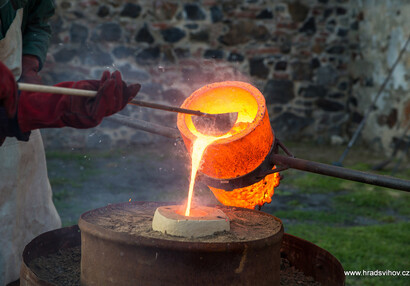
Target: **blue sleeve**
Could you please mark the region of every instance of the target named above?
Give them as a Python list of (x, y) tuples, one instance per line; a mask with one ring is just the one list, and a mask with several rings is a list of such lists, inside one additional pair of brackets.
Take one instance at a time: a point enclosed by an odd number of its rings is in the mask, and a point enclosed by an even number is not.
[(24, 8), (24, 16), (22, 25), (23, 39), (23, 55), (26, 54), (37, 56), (40, 61), (40, 70), (45, 60), (51, 36), (51, 29), (48, 21), (53, 16), (55, 11), (54, 2), (51, 0), (31, 0)]

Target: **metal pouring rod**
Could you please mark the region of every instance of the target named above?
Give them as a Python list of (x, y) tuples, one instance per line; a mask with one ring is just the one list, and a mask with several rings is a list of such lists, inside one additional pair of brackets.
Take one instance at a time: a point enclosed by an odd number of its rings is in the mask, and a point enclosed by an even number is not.
[[(89, 97), (95, 97), (98, 91), (90, 90), (86, 90), (71, 88), (60, 87), (54, 86), (50, 86), (35, 84), (22, 83), (18, 83), (18, 89), (22, 91), (38, 92), (60, 94)], [(204, 113), (197, 110), (193, 110), (176, 107), (170, 106), (133, 99), (128, 103), (134, 105), (151, 108), (174, 112), (207, 117), (214, 118), (215, 114)]]
[(335, 166), (326, 164), (299, 159), (277, 154), (273, 154), (272, 159), (275, 164), (286, 166), (289, 168), (297, 169), (300, 170), (319, 174), (364, 183), (379, 186), (410, 192), (410, 181), (396, 178), (388, 176), (372, 174), (368, 173)]
[(132, 100), (131, 100), (129, 104), (145, 107), (174, 112), (188, 114), (192, 115), (210, 117), (212, 118), (216, 115), (212, 114), (204, 113), (199, 111), (170, 106), (154, 103), (142, 101), (134, 99)]

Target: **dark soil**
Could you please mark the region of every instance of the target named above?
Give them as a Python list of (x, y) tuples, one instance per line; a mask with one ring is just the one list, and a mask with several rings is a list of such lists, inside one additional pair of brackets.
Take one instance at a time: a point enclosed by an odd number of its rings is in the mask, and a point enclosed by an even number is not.
[(280, 268), (281, 266), (280, 275), (280, 285), (287, 286), (297, 286), (301, 285), (314, 286), (318, 286), (322, 285), (319, 282), (315, 281), (313, 277), (309, 276), (305, 276), (304, 273), (296, 269), (290, 263), (287, 259), (281, 258), (281, 263)]
[[(79, 246), (58, 251), (57, 253), (44, 257), (40, 257), (35, 259), (30, 262), (29, 267), (40, 279), (56, 285), (67, 286), (76, 286), (80, 285), (80, 270), (81, 250)], [(287, 286), (299, 286), (303, 285), (310, 286), (320, 286), (321, 284), (315, 281), (312, 277), (306, 276), (300, 271), (291, 266), (288, 260), (282, 258), (281, 260), (280, 285)]]
[(152, 221), (154, 213), (157, 207), (161, 205), (165, 205), (168, 203), (145, 203), (141, 204), (129, 203), (108, 206), (92, 211), (83, 216), (86, 221), (117, 232), (126, 233), (135, 236), (181, 241), (214, 242), (228, 242), (251, 241), (270, 237), (276, 234), (281, 230), (282, 224), (279, 220), (272, 216), (261, 212), (250, 210), (220, 206), (216, 207), (223, 211), (230, 218), (230, 231), (217, 233), (213, 235), (197, 238), (191, 238), (177, 237), (163, 234), (160, 232), (152, 230)]
[(80, 246), (70, 248), (62, 249), (55, 253), (51, 255), (44, 257), (39, 257), (32, 260), (29, 264), (29, 268), (36, 274), (38, 278), (56, 285), (80, 285), (80, 272), (81, 250)]

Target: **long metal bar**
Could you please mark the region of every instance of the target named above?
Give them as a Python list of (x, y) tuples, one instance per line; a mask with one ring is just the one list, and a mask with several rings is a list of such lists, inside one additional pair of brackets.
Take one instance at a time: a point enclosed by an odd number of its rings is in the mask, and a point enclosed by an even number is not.
[(215, 114), (210, 114), (202, 112), (197, 110), (193, 110), (176, 107), (160, 104), (149, 102), (142, 101), (140, 100), (134, 99), (129, 102), (129, 104), (130, 104), (138, 106), (157, 109), (167, 111), (179, 113), (190, 114), (190, 115), (203, 116), (213, 118), (215, 117)]
[(410, 181), (387, 176), (368, 173), (331, 165), (299, 159), (277, 154), (273, 154), (272, 157), (274, 163), (280, 166), (287, 166), (287, 167), (300, 170), (319, 174), (334, 177), (355, 181), (363, 183), (385, 187), (410, 192)]
[[(23, 83), (18, 83), (18, 89), (22, 91), (36, 92), (58, 94), (73, 95), (78, 96), (91, 97), (95, 97), (98, 91), (92, 90), (86, 90), (53, 86), (48, 86), (44, 85)], [(128, 103), (130, 104), (150, 108), (158, 109), (166, 111), (189, 114), (192, 115), (209, 117), (210, 118), (214, 118), (215, 114), (204, 113), (200, 111), (187, 109), (171, 106), (156, 103), (141, 101), (142, 100), (133, 99)]]

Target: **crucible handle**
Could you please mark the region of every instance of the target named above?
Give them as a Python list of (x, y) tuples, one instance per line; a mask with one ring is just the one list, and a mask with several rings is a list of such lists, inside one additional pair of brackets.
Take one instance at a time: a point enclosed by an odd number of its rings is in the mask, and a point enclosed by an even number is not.
[(300, 170), (319, 174), (334, 177), (380, 186), (405, 191), (410, 193), (410, 181), (408, 180), (400, 179), (388, 176), (373, 174), (364, 172), (331, 165), (285, 156), (277, 154), (273, 154), (272, 159), (275, 164), (281, 165)]

